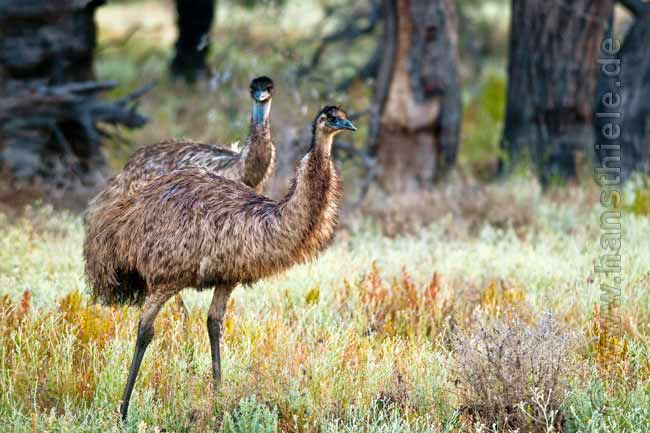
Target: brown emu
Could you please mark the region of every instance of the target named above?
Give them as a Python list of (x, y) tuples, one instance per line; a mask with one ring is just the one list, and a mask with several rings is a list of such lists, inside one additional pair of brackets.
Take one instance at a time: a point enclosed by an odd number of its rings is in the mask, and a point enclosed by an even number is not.
[(273, 82), (270, 78), (263, 76), (251, 80), (250, 93), (253, 103), (247, 140), (241, 152), (237, 152), (216, 145), (183, 141), (167, 141), (145, 146), (136, 151), (129, 159), (122, 172), (113, 178), (108, 187), (93, 200), (98, 201), (133, 190), (155, 177), (169, 173), (175, 169), (194, 166), (202, 167), (226, 178), (242, 182), (260, 192), (273, 171), (275, 160), (275, 147), (272, 141), (269, 121), (273, 87)]
[(249, 284), (313, 258), (330, 243), (336, 223), (340, 189), (338, 174), (330, 155), (333, 137), (344, 129), (356, 130), (343, 111), (335, 107), (324, 107), (314, 120), (311, 148), (300, 164), (286, 196), (279, 201), (260, 195), (242, 183), (226, 179), (200, 167), (180, 169), (152, 180), (131, 193), (98, 203), (93, 211), (96, 217), (88, 223), (84, 249), (87, 274), (94, 298), (107, 304), (144, 303), (143, 312), (139, 323), (135, 351), (120, 409), (122, 419), (126, 418), (130, 397), (144, 353), (153, 336), (155, 317), (169, 298), (187, 287), (202, 289), (214, 287), (213, 299), (209, 309), (207, 325), (211, 348), (213, 375), (216, 387), (220, 379), (220, 340), (222, 320), (230, 293), (238, 283)]
[[(129, 158), (122, 172), (115, 176), (103, 191), (93, 198), (84, 217), (84, 222), (88, 224), (100, 216), (95, 214), (95, 210), (101, 208), (104, 201), (109, 203), (117, 196), (130, 193), (154, 178), (171, 172), (176, 169), (188, 167), (201, 167), (226, 178), (242, 182), (261, 193), (266, 182), (273, 172), (275, 161), (275, 147), (271, 139), (270, 122), (270, 113), (274, 83), (269, 77), (261, 76), (252, 80), (249, 89), (253, 104), (249, 127), (249, 132), (245, 145), (240, 153), (212, 144), (197, 143), (189, 141), (167, 141), (142, 147)], [(186, 310), (180, 294), (177, 299), (182, 308)]]

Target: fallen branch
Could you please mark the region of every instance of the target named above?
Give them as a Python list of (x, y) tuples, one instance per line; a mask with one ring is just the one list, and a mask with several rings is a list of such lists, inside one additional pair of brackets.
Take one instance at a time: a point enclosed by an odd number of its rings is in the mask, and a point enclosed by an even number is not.
[(128, 127), (142, 127), (148, 119), (137, 112), (129, 105), (153, 88), (153, 83), (149, 83), (136, 91), (114, 102), (98, 100), (94, 95), (113, 89), (117, 84), (111, 81), (97, 82), (70, 83), (52, 86), (40, 85), (10, 96), (0, 98), (0, 121), (3, 125), (0, 130), (5, 132), (17, 124), (22, 125), (39, 126), (66, 121), (78, 121), (81, 125), (87, 117), (93, 122), (103, 122), (115, 124), (122, 124)]
[[(144, 126), (148, 119), (137, 111), (135, 102), (153, 87), (153, 82), (116, 101), (101, 100), (96, 96), (116, 87), (116, 83), (111, 81), (100, 82), (75, 82), (50, 86), (41, 84), (28, 86), (9, 96), (0, 97), (0, 149), (9, 148), (17, 152), (54, 153), (69, 166), (69, 172), (77, 172), (76, 166), (82, 161), (101, 160), (100, 144), (101, 139), (108, 134), (100, 128), (100, 124), (136, 128)], [(31, 176), (35, 174), (32, 170), (25, 172), (25, 176)]]

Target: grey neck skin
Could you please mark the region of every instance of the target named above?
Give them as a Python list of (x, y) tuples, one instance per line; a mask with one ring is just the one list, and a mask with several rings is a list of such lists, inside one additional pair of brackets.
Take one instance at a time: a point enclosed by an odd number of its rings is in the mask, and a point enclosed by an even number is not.
[(254, 101), (251, 119), (252, 124), (255, 126), (263, 126), (268, 124), (271, 106), (271, 98), (263, 102)]

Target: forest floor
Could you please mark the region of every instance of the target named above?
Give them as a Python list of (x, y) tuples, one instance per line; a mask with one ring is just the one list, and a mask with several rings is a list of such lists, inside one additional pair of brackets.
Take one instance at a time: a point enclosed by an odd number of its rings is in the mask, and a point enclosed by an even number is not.
[[(459, 172), (431, 191), (386, 197), (373, 190), (359, 210), (345, 210), (334, 245), (315, 261), (249, 287), (237, 287), (228, 306), (223, 343), (223, 382), (216, 392), (212, 387), (206, 319), (210, 293), (187, 290), (181, 294), (191, 313), (186, 319), (177, 304), (170, 301), (156, 321), (157, 334), (145, 357), (125, 428), (118, 423), (118, 407), (134, 345), (139, 309), (131, 307), (111, 308), (92, 304), (82, 268), (83, 216), (36, 203), (20, 211), (0, 209), (0, 432), (264, 432), (481, 432), (513, 430), (539, 432), (650, 432), (650, 248), (650, 191), (644, 183), (630, 184), (618, 206), (622, 213), (620, 306), (607, 310), (602, 276), (594, 273), (594, 263), (602, 254), (599, 191), (584, 178), (578, 186), (556, 186), (545, 192), (524, 173), (502, 182), (484, 183), (476, 181), (497, 157), (505, 88), (502, 72), (489, 71), (467, 87)], [(360, 82), (344, 94), (328, 93), (328, 85), (342, 77), (317, 75), (298, 83), (296, 69), (315, 45), (304, 43), (320, 16), (304, 15), (311, 2), (290, 2), (291, 10), (281, 17), (224, 5), (213, 37), (212, 78), (192, 89), (164, 78), (173, 38), (173, 13), (168, 2), (148, 1), (133, 3), (115, 2), (99, 10), (98, 78), (114, 79), (123, 84), (112, 96), (122, 96), (153, 78), (159, 85), (143, 99), (140, 109), (151, 117), (151, 123), (140, 131), (121, 131), (129, 141), (113, 140), (107, 150), (112, 167), (118, 170), (137, 145), (177, 136), (231, 144), (245, 131), (250, 107), (247, 84), (256, 75), (269, 74), (277, 81), (271, 120), (281, 159), (294, 138), (299, 138), (321, 104), (335, 102), (352, 111), (367, 109), (369, 87)], [(339, 46), (324, 61), (326, 70), (345, 71), (336, 61), (362, 64), (373, 40), (360, 40), (353, 49)], [(284, 160), (269, 194), (277, 198), (285, 189), (292, 161)], [(347, 199), (354, 195), (353, 168), (343, 164)], [(355, 144), (364, 143), (363, 120)]]

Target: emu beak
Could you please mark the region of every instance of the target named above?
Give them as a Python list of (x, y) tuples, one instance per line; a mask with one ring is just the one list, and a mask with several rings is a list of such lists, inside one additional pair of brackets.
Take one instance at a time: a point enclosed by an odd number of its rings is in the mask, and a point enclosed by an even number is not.
[(345, 119), (338, 119), (336, 123), (337, 128), (340, 129), (346, 129), (352, 131), (357, 131), (357, 129), (349, 120)]
[(253, 92), (253, 96), (256, 101), (261, 103), (267, 101), (270, 97), (271, 96), (269, 91), (265, 90), (256, 90)]

